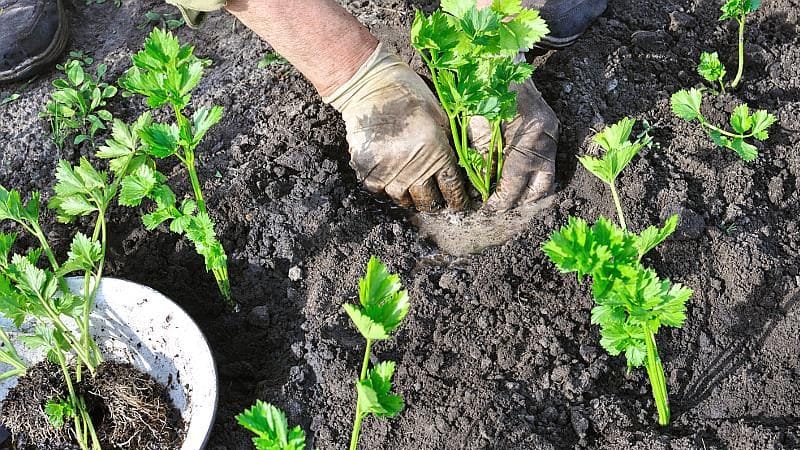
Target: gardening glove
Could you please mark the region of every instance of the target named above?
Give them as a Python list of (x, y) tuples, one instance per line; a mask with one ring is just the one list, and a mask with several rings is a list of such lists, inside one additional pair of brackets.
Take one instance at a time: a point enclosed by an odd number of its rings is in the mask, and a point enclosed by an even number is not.
[(377, 193), (385, 193), (395, 202), (404, 207), (414, 206), (421, 211), (429, 211), (441, 204), (442, 197), (450, 208), (463, 209), (468, 202), (454, 152), (450, 147), (447, 118), (434, 95), (420, 77), (406, 64), (379, 44), (376, 50), (351, 78), (331, 95), (323, 99), (341, 113), (345, 122), (351, 157), (350, 165), (368, 190)]
[(187, 25), (192, 28), (198, 28), (205, 17), (206, 13), (219, 10), (226, 5), (227, 0), (164, 0), (169, 4), (176, 6), (180, 11)]
[[(552, 192), (555, 175), (555, 159), (557, 148), (559, 122), (555, 114), (542, 97), (532, 80), (528, 79), (525, 83), (510, 88), (517, 93), (518, 114), (514, 119), (503, 127), (503, 141), (505, 145), (502, 174), (496, 189), (483, 207), (489, 212), (503, 212), (513, 208), (530, 205), (548, 195)], [(491, 137), (491, 130), (488, 122), (484, 117), (475, 116), (470, 119), (469, 133), (473, 146), (485, 154)]]

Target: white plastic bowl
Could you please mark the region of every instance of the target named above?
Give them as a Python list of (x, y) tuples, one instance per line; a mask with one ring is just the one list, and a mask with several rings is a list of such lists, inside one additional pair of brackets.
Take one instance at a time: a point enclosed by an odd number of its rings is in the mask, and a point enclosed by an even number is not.
[[(106, 359), (130, 364), (153, 377), (168, 388), (168, 393), (187, 424), (185, 440), (180, 450), (200, 450), (204, 448), (213, 424), (217, 403), (217, 378), (215, 365), (206, 339), (192, 319), (173, 301), (149, 287), (121, 279), (103, 278), (97, 291), (95, 308), (90, 318), (90, 327), (97, 342)], [(44, 353), (32, 352), (22, 345), (17, 345), (21, 355), (29, 364), (44, 360)], [(9, 389), (16, 384), (16, 379), (0, 381), (0, 399), (5, 398)], [(77, 293), (82, 290), (83, 278), (73, 277), (67, 280), (71, 290)], [(13, 342), (16, 331), (10, 321), (0, 316), (0, 326), (9, 331)]]

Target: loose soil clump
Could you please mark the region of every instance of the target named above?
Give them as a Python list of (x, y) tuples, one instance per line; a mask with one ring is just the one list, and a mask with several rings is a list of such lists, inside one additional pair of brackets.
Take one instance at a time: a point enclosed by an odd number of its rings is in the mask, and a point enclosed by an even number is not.
[[(180, 447), (184, 429), (180, 412), (172, 405), (165, 388), (149, 376), (127, 364), (105, 362), (99, 366), (96, 376), (86, 378), (75, 386), (78, 393), (84, 397), (102, 447), (108, 449), (172, 450)], [(45, 361), (32, 367), (7, 396), (0, 406), (0, 415), (12, 434), (13, 443), (12, 450), (54, 450), (79, 449), (74, 444), (70, 430), (71, 420), (67, 420), (64, 426), (58, 429), (53, 427), (44, 413), (44, 407), (49, 400), (68, 398), (67, 387), (58, 366)]]

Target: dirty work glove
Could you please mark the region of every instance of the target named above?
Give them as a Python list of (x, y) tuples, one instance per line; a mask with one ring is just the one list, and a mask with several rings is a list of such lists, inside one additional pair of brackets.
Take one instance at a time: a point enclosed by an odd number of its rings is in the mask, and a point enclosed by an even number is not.
[(206, 12), (216, 11), (226, 6), (227, 0), (164, 0), (169, 4), (176, 6), (180, 11), (187, 25), (192, 28), (198, 28), (205, 16)]
[[(527, 206), (548, 195), (552, 192), (555, 175), (555, 160), (558, 138), (559, 122), (555, 114), (542, 97), (532, 80), (528, 79), (524, 84), (512, 86), (511, 90), (517, 91), (518, 114), (512, 121), (503, 127), (504, 159), (501, 178), (495, 191), (490, 197), (484, 207), (488, 211), (502, 212), (517, 207)], [(489, 144), (491, 133), (488, 121), (481, 116), (471, 118), (469, 132), (474, 147), (479, 150), (485, 152)]]
[(416, 206), (418, 210), (429, 211), (441, 204), (442, 197), (450, 208), (461, 209), (466, 205), (466, 196), (454, 153), (449, 144), (447, 119), (436, 98), (424, 82), (410, 67), (379, 44), (377, 48), (351, 79), (324, 100), (343, 115), (351, 157), (351, 164), (358, 177), (371, 192), (385, 193), (395, 202), (404, 207)]

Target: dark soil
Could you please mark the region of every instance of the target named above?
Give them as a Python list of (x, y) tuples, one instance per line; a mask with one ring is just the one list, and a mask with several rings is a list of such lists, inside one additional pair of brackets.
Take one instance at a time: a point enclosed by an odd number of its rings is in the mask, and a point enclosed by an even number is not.
[[(92, 417), (98, 439), (104, 449), (172, 450), (180, 447), (184, 428), (180, 412), (173, 407), (164, 387), (147, 375), (127, 364), (105, 362), (99, 367), (95, 377), (89, 377), (74, 386), (77, 392), (86, 402), (87, 410)], [(5, 424), (11, 432), (13, 439), (12, 449), (63, 450), (80, 448), (74, 444), (69, 419), (63, 428), (55, 429), (42, 412), (47, 402), (53, 399), (67, 399), (69, 392), (59, 367), (46, 361), (33, 366), (14, 388), (10, 390), (0, 409)]]
[[(405, 396), (407, 408), (397, 419), (365, 421), (361, 449), (777, 449), (800, 448), (800, 205), (800, 74), (799, 1), (766, 1), (748, 23), (746, 80), (733, 95), (720, 98), (718, 108), (728, 111), (739, 101), (774, 112), (779, 118), (755, 163), (744, 163), (730, 151), (718, 150), (700, 130), (670, 114), (669, 95), (701, 82), (694, 70), (700, 51), (718, 49), (730, 73), (735, 71), (735, 29), (718, 21), (720, 0), (612, 0), (607, 11), (574, 47), (543, 57), (533, 78), (562, 121), (557, 192), (553, 203), (512, 240), (475, 257), (451, 258), (420, 237), (403, 212), (361, 190), (347, 162), (343, 123), (295, 70), (277, 64), (261, 70), (255, 64), (269, 47), (227, 14), (215, 14), (202, 31), (179, 30), (180, 37), (214, 62), (193, 97), (196, 105), (222, 104), (226, 115), (201, 146), (201, 178), (224, 245), (230, 254), (233, 292), (244, 311), (227, 315), (212, 280), (190, 244), (163, 229), (147, 233), (140, 223), (138, 210), (114, 209), (109, 273), (155, 287), (185, 307), (208, 336), (220, 371), (220, 406), (209, 449), (252, 449), (247, 433), (237, 426), (233, 416), (260, 398), (286, 409), (291, 422), (302, 425), (316, 449), (344, 449), (348, 440), (355, 401), (353, 385), (365, 346), (341, 308), (357, 294), (357, 281), (371, 253), (379, 256), (404, 280), (414, 304), (396, 339), (376, 345), (374, 358), (397, 360), (396, 390)], [(658, 428), (649, 383), (643, 369), (626, 376), (625, 359), (608, 356), (598, 345), (598, 329), (588, 321), (592, 302), (588, 286), (558, 273), (538, 248), (572, 214), (592, 220), (614, 214), (605, 186), (576, 165), (575, 155), (589, 152), (593, 132), (628, 115), (649, 121), (660, 147), (647, 150), (635, 159), (618, 184), (631, 228), (638, 231), (678, 211), (684, 219), (676, 235), (645, 258), (662, 276), (694, 288), (685, 328), (663, 330), (657, 338), (670, 392), (673, 422)], [(48, 140), (47, 124), (35, 116), (44, 105), (53, 73), (29, 84), (3, 87), (0, 98), (17, 90), (23, 97), (0, 108), (0, 183), (26, 191), (50, 192), (56, 160), (91, 153), (89, 148), (58, 152)], [(87, 50), (110, 66), (110, 75), (119, 76), (149, 31), (136, 29), (148, 9), (170, 10), (159, 1), (125, 1), (119, 10), (109, 3), (74, 10), (71, 48)], [(357, 17), (419, 70), (422, 66), (406, 40), (415, 5), (401, 0), (363, 0), (346, 4)], [(116, 100), (113, 113), (129, 121), (144, 109), (140, 99)], [(47, 228), (64, 253), (72, 231), (49, 220)], [(189, 192), (185, 173), (177, 167), (165, 166), (173, 181)], [(722, 124), (723, 116), (709, 110), (710, 117)]]

